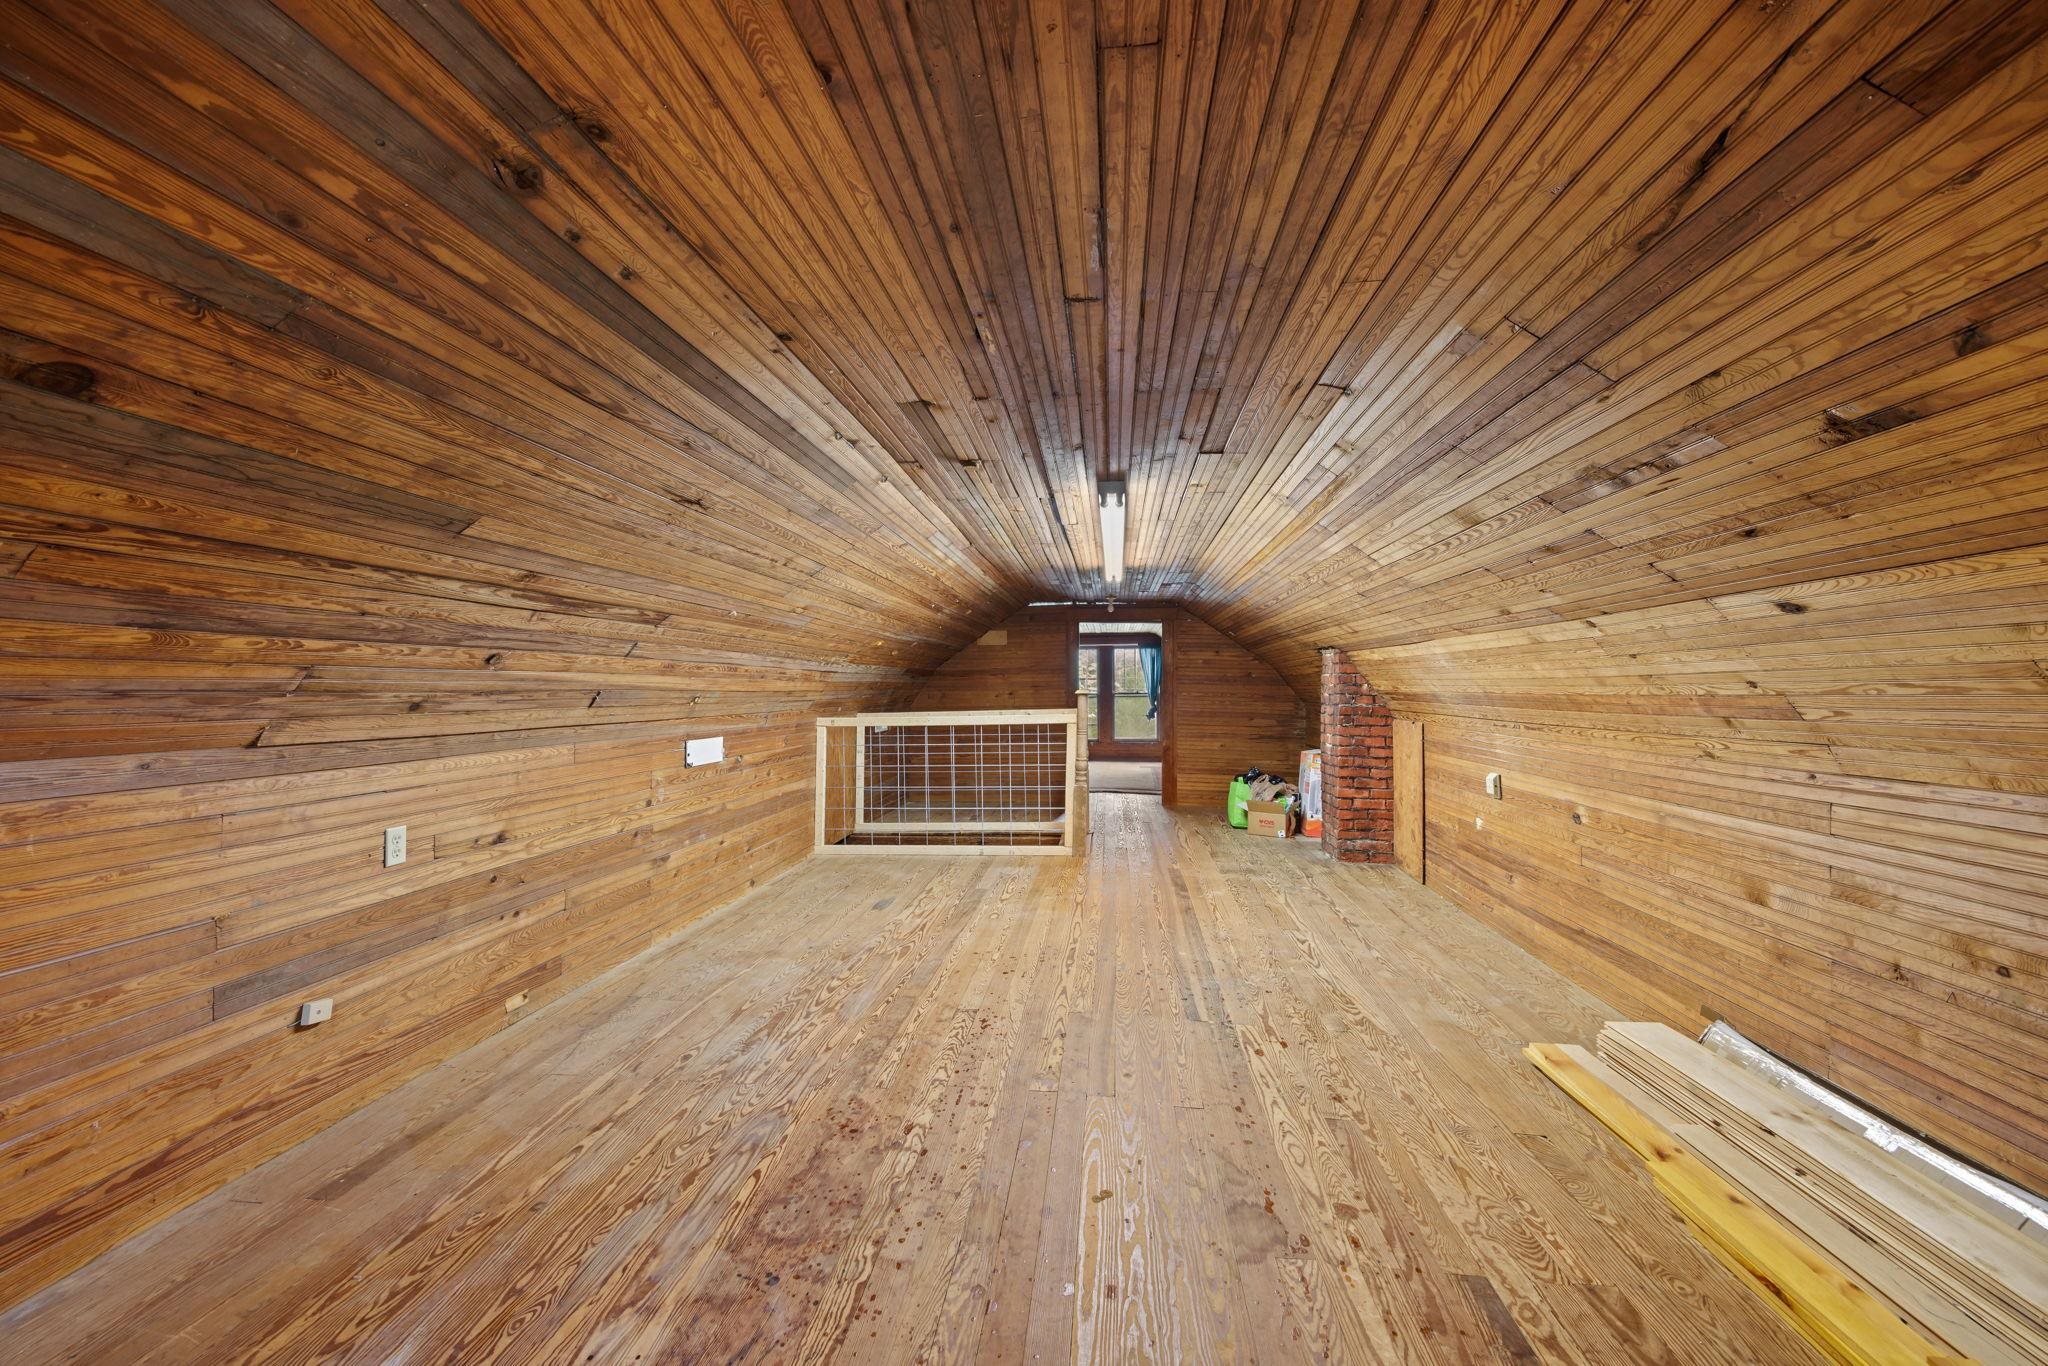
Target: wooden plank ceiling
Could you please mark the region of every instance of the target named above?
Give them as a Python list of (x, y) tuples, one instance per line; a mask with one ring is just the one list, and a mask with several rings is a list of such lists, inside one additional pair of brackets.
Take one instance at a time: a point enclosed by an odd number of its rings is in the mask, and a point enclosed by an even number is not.
[[(2043, 6), (1990, 0), (1814, 3), (995, 3), (580, 4), (577, 0), (286, 0), (280, 4), (10, 3), (4, 48), (7, 362), (16, 412), (39, 491), (13, 501), (87, 520), (110, 511), (81, 478), (88, 459), (191, 487), (221, 472), (333, 507), (317, 534), (252, 529), (268, 556), (354, 562), (358, 596), (433, 584), (541, 624), (565, 612), (584, 630), (921, 669), (1022, 600), (1101, 593), (1093, 480), (1131, 483), (1130, 595), (1187, 601), (1308, 681), (1312, 646), (1387, 647), (1711, 598), (1765, 613), (1775, 585), (2040, 543), (2031, 418), (2040, 372)], [(138, 545), (16, 514), (5, 528), (29, 581), (88, 595), (131, 572)], [(157, 537), (146, 553), (190, 565), (202, 552)]]

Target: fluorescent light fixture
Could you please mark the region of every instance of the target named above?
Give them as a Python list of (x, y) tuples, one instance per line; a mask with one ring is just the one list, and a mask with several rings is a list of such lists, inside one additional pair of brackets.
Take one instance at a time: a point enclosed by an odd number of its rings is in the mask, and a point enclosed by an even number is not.
[(1122, 480), (1103, 480), (1098, 482), (1098, 508), (1104, 559), (1103, 574), (1105, 590), (1113, 590), (1121, 584), (1124, 572), (1126, 507), (1126, 483)]

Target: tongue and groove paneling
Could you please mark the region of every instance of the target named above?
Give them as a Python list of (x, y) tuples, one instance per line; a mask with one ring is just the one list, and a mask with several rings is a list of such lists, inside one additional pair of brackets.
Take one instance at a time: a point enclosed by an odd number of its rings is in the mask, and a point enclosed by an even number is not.
[[(793, 863), (810, 847), (811, 715), (884, 706), (1018, 598), (1034, 572), (977, 518), (920, 487), (932, 453), (881, 444), (717, 274), (602, 151), (603, 133), (542, 102), (506, 58), (469, 44), (463, 85), (375, 10), (308, 7), (318, 37), (269, 7), (101, 5), (10, 12), (0, 71), (8, 146), (0, 165), (0, 1066), (0, 1299), (10, 1300)], [(683, 739), (725, 734), (725, 765), (685, 771)], [(524, 130), (580, 156), (575, 177), (531, 151)], [(335, 997), (331, 1023), (294, 1031), (298, 1001)], [(382, 829), (408, 825), (409, 861), (382, 867)], [(421, 35), (458, 12), (402, 11)]]
[(1163, 798), (1169, 804), (1207, 807), (1221, 815), (1230, 778), (1253, 765), (1292, 776), (1301, 750), (1314, 741), (1315, 709), (1270, 666), (1197, 615), (1171, 604), (1125, 606), (1116, 613), (1066, 606), (1030, 606), (1006, 619), (994, 632), (948, 659), (918, 686), (913, 705), (931, 709), (1071, 706), (1074, 700), (1077, 622), (1157, 621), (1164, 628), (1166, 677), (1160, 719)]
[[(13, 0), (0, 15), (0, 872), (0, 1014), (19, 1042), (0, 1082), (0, 1160), (17, 1163), (0, 1253), (9, 1294), (466, 1039), (796, 854), (807, 715), (888, 702), (1022, 603), (1100, 593), (1092, 481), (1130, 481), (1129, 595), (1182, 603), (1309, 690), (1317, 646), (1344, 647), (1430, 738), (1432, 880), (1633, 1008), (1683, 1021), (1715, 1009), (1962, 1148), (2042, 1181), (2043, 903), (2035, 852), (2048, 778), (2043, 699), (2048, 8), (2022, 0), (1618, 5), (1589, 0), (1112, 4), (314, 0)], [(361, 843), (409, 791), (431, 836), (394, 884)], [(362, 1007), (305, 1036), (282, 1031), (293, 994), (344, 981)], [(670, 774), (683, 735), (731, 736), (732, 771)], [(1473, 830), (1469, 778), (1508, 771), (1505, 813)]]

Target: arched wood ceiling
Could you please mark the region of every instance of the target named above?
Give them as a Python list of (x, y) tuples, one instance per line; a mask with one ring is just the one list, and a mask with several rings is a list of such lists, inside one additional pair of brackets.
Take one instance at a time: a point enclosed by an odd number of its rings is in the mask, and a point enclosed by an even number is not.
[[(1900, 518), (1897, 548), (1832, 554), (1813, 526), (1868, 515), (1854, 499), (2006, 468), (1957, 448), (1964, 428), (2011, 441), (2038, 290), (2043, 7), (1990, 0), (1768, 4), (959, 3), (599, 4), (568, 0), (398, 0), (257, 5), (96, 3), (13, 7), (4, 54), (13, 370), (46, 377), (86, 365), (99, 406), (373, 483), (363, 517), (456, 527), (485, 562), (540, 556), (559, 583), (596, 558), (609, 610), (744, 621), (747, 639), (819, 637), (848, 658), (922, 666), (1022, 599), (1100, 594), (1093, 479), (1132, 481), (1129, 594), (1196, 603), (1306, 680), (1313, 644), (1392, 645), (1750, 590), (1924, 558), (1936, 505)], [(1943, 549), (2008, 549), (2036, 504), (1995, 503)]]

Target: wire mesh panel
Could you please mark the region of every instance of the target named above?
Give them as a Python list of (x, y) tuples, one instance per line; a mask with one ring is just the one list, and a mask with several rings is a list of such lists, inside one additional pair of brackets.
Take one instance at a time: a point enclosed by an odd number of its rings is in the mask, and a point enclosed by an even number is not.
[(818, 803), (815, 840), (820, 850), (870, 849), (1066, 853), (1074, 846), (1077, 711), (1052, 710), (873, 714), (818, 721)]

